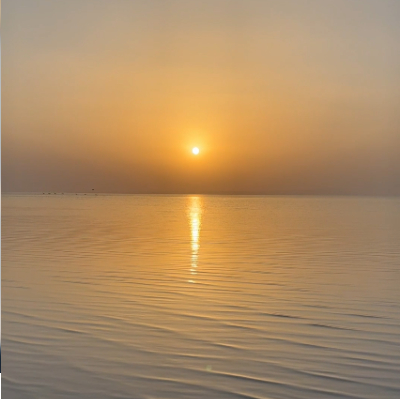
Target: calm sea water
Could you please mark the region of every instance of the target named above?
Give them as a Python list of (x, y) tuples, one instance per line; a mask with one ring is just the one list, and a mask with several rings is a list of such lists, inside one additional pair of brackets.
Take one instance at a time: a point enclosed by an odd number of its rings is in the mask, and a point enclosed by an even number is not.
[(176, 397), (181, 398), (298, 397), (400, 397), (400, 199), (319, 197), (139, 196), (50, 195), (22, 196), (3, 195), (2, 201), (2, 397), (97, 397)]

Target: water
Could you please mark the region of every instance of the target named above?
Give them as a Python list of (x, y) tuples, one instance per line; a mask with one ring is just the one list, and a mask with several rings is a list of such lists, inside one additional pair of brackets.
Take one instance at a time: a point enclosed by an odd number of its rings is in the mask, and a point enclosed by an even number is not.
[(2, 200), (2, 387), (3, 397), (98, 397), (176, 397), (180, 398), (297, 397), (400, 397), (400, 199), (320, 197), (140, 196), (64, 195), (26, 196), (3, 195)]

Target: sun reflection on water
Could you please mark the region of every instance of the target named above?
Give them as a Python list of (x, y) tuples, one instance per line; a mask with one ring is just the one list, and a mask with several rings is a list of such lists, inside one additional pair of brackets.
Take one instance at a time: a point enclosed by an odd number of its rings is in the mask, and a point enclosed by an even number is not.
[[(191, 231), (191, 270), (190, 268), (191, 275), (196, 275), (197, 273), (198, 260), (200, 231), (201, 225), (201, 216), (202, 210), (201, 197), (194, 196), (189, 198), (188, 207), (188, 212), (189, 220)], [(190, 279), (188, 283), (195, 283), (194, 279)]]

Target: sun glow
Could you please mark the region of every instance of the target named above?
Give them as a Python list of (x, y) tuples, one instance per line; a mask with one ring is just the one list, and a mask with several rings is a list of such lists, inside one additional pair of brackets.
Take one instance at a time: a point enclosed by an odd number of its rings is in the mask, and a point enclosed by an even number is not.
[(194, 147), (192, 150), (192, 152), (194, 155), (198, 155), (200, 151), (198, 147)]

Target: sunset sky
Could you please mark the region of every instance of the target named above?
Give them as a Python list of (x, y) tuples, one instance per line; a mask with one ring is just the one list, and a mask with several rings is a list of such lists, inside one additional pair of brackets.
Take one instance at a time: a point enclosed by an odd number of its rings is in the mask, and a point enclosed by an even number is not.
[[(347, 194), (400, 195), (400, 1), (396, 0), (88, 0), (2, 0), (2, 191), (45, 192), (90, 192), (152, 193), (312, 194)], [(200, 149), (198, 156), (191, 153), (194, 146)]]

